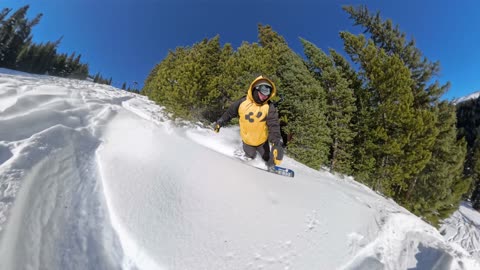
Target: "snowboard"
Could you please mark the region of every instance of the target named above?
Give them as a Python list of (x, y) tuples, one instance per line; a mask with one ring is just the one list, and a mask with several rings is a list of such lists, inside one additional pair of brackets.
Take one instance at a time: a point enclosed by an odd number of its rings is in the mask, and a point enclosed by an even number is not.
[(235, 150), (234, 155), (235, 158), (240, 160), (245, 163), (257, 169), (272, 173), (288, 177), (292, 177), (293, 178), (295, 174), (293, 170), (284, 167), (276, 166), (271, 167), (266, 169), (255, 166), (251, 164), (249, 164), (252, 159), (248, 157), (245, 157), (243, 150)]
[(278, 166), (274, 166), (270, 168), (266, 170), (266, 171), (280, 175), (294, 178), (294, 171), (290, 169)]

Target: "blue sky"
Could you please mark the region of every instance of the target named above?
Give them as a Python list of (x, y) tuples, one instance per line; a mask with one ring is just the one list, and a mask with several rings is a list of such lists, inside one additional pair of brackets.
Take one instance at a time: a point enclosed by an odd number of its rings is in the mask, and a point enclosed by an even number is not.
[(64, 36), (58, 51), (70, 53), (74, 51), (82, 54), (82, 61), (89, 63), (91, 73), (101, 72), (104, 77), (113, 77), (113, 85), (120, 86), (124, 81), (131, 85), (135, 80), (141, 85), (152, 68), (164, 58), (169, 50), (179, 46), (186, 46), (219, 34), (222, 43), (230, 43), (236, 48), (244, 41), (257, 42), (257, 23), (269, 24), (286, 39), (292, 49), (299, 53), (303, 53), (298, 37), (303, 37), (323, 49), (334, 48), (343, 53), (343, 45), (338, 35), (339, 31), (346, 30), (360, 34), (361, 29), (354, 26), (340, 7), (346, 4), (366, 4), (371, 11), (380, 11), (383, 17), (391, 18), (410, 37), (414, 37), (418, 46), (430, 60), (440, 61), (442, 70), (437, 79), (442, 83), (450, 81), (453, 86), (443, 98), (450, 99), (480, 90), (480, 52), (477, 48), (480, 41), (479, 18), (480, 2), (471, 0), (454, 2), (445, 0), (364, 1), (280, 0), (234, 0), (63, 0), (5, 0), (0, 2), (0, 7), (18, 8), (30, 3), (29, 18), (41, 12), (45, 15), (33, 31), (35, 42), (53, 41)]

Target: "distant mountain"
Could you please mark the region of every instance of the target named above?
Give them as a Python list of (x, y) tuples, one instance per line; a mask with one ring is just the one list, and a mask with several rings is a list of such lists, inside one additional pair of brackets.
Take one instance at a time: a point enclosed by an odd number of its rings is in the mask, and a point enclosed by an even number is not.
[(478, 92), (475, 92), (469, 95), (462, 97), (458, 98), (454, 100), (453, 101), (454, 104), (458, 104), (468, 100), (475, 99), (477, 99), (480, 95), (480, 91), (476, 91)]
[(473, 209), (480, 211), (480, 178), (477, 173), (480, 165), (480, 158), (478, 154), (480, 150), (480, 102), (479, 104), (480, 90), (471, 94), (454, 100), (453, 103), (456, 107), (457, 121), (457, 131), (458, 129), (457, 137), (464, 139), (467, 143), (467, 154), (465, 162), (465, 167), (464, 176), (472, 177), (473, 183), (472, 181), (471, 193), (469, 194)]

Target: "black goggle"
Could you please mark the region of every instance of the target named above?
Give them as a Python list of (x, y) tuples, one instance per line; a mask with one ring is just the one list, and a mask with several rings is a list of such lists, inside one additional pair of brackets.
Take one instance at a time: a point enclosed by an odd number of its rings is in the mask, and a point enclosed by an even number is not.
[(271, 87), (267, 85), (258, 85), (260, 86), (256, 86), (255, 89), (262, 93), (262, 94), (266, 96), (270, 95), (271, 91), (272, 91), (272, 87)]

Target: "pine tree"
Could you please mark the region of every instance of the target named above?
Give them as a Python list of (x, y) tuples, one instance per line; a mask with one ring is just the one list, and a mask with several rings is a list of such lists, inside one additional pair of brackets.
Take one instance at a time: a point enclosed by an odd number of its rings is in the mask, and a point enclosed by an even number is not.
[(74, 78), (84, 80), (88, 77), (89, 72), (89, 68), (88, 64), (80, 64), (73, 72), (71, 76)]
[(353, 153), (353, 139), (355, 135), (352, 124), (352, 119), (353, 115), (356, 110), (353, 89), (350, 88), (350, 82), (343, 76), (341, 67), (337, 68), (334, 63), (333, 59), (329, 57), (321, 50), (313, 44), (303, 39), (301, 39), (309, 68), (316, 76), (317, 80), (320, 82), (327, 93), (327, 122), (331, 131), (332, 143), (330, 151), (330, 170), (346, 174), (352, 173)]
[[(31, 59), (26, 61), (23, 65), (28, 64), (31, 68), (29, 72), (40, 74), (44, 74), (47, 73), (51, 75), (58, 76), (63, 70), (63, 69), (58, 62), (59, 56), (57, 53), (57, 48), (61, 41), (61, 39), (54, 42), (48, 42), (45, 44), (33, 44), (32, 47), (33, 55)], [(17, 65), (22, 65), (23, 60), (17, 57)]]
[(5, 22), (4, 20), (9, 13), (10, 13), (12, 9), (7, 8), (3, 8), (1, 12), (0, 10), (0, 27), (2, 27), (3, 26)]
[[(414, 131), (412, 141), (408, 146), (410, 152), (417, 153), (413, 158), (417, 160), (415, 169), (420, 171), (420, 173), (414, 171), (407, 179), (408, 188), (403, 190), (399, 195), (398, 199), (403, 202), (415, 203), (411, 198), (411, 194), (415, 192), (416, 186), (419, 179), (425, 179), (430, 178), (429, 174), (429, 170), (423, 170), (424, 166), (431, 166), (449, 167), (451, 160), (447, 159), (442, 160), (435, 157), (432, 158), (435, 154), (433, 147), (437, 145), (441, 145), (445, 138), (440, 137), (440, 134), (448, 134), (451, 136), (450, 141), (456, 141), (455, 125), (441, 126), (446, 124), (440, 121), (441, 117), (439, 114), (441, 110), (437, 108), (440, 102), (439, 100), (441, 96), (449, 87), (449, 83), (441, 85), (437, 82), (431, 83), (439, 71), (440, 66), (439, 62), (430, 62), (415, 45), (415, 40), (406, 40), (406, 34), (401, 32), (398, 25), (394, 26), (391, 20), (383, 20), (378, 12), (373, 16), (366, 7), (344, 7), (344, 9), (356, 23), (356, 25), (361, 25), (370, 36), (377, 47), (381, 48), (391, 55), (398, 55), (410, 72), (413, 83), (411, 88), (414, 98), (413, 108), (420, 124), (418, 129)], [(448, 181), (448, 178), (441, 181)]]
[[(63, 53), (62, 54), (56, 55), (54, 60), (53, 69), (55, 70), (55, 74), (56, 76), (65, 77), (68, 75), (67, 65), (67, 61), (68, 57), (67, 54)], [(100, 79), (100, 78), (101, 77), (97, 78)]]
[(16, 65), (17, 69), (23, 71), (27, 72), (31, 72), (32, 68), (32, 63), (34, 55), (35, 45), (30, 43), (22, 47), (17, 57)]
[(210, 122), (216, 121), (223, 113), (226, 109), (226, 106), (230, 104), (242, 95), (245, 95), (249, 82), (241, 81), (241, 72), (233, 49), (231, 44), (226, 43), (222, 49), (218, 57), (218, 68), (209, 83), (208, 87), (210, 91), (207, 96), (207, 100), (209, 101), (208, 110), (204, 111), (203, 115), (206, 120)]
[[(215, 111), (212, 107), (216, 106), (216, 97), (215, 93), (218, 93), (217, 81), (216, 79), (221, 72), (221, 68), (222, 54), (223, 50), (220, 44), (220, 37), (218, 35), (209, 40), (205, 40), (192, 49), (193, 50), (192, 57), (192, 61), (198, 64), (198, 65), (194, 73), (197, 79), (196, 87), (198, 87), (195, 94), (197, 101), (190, 112), (193, 117), (197, 119), (212, 121), (213, 119), (212, 114), (212, 110)], [(193, 51), (197, 50), (198, 54)]]
[(342, 75), (342, 76), (348, 80), (350, 84), (350, 88), (352, 88), (355, 92), (362, 91), (362, 81), (360, 77), (359, 79), (359, 74), (352, 68), (350, 64), (343, 56), (333, 49), (329, 49), (329, 52), (335, 64), (335, 66), (339, 71)]
[(325, 92), (320, 83), (312, 75), (304, 63), (302, 58), (292, 51), (288, 46), (283, 37), (273, 31), (271, 27), (259, 25), (258, 27), (260, 44), (268, 50), (271, 66), (276, 69), (275, 73), (278, 80), (278, 87), (284, 96), (284, 102), (278, 107), (283, 121), (287, 124), (284, 128), (285, 133), (290, 135), (292, 139), (288, 144), (288, 151), (291, 156), (311, 167), (318, 169), (328, 161), (329, 145), (331, 144), (330, 131), (327, 125), (326, 112), (326, 103)]
[(225, 74), (228, 73), (224, 69), (231, 59), (232, 55), (231, 45), (227, 44), (222, 48), (219, 41), (219, 35), (209, 40), (206, 39), (201, 42), (195, 44), (191, 47), (179, 47), (174, 51), (170, 51), (165, 59), (155, 67), (146, 79), (142, 93), (146, 94), (157, 102), (163, 105), (177, 116), (189, 119), (215, 121), (223, 110), (221, 106), (225, 106), (225, 101), (230, 100), (229, 94), (229, 89), (234, 88), (233, 81)]
[(457, 125), (459, 132), (459, 137), (465, 138), (467, 145), (467, 153), (464, 170), (464, 176), (472, 178), (472, 184), (468, 194), (470, 197), (472, 205), (475, 209), (480, 210), (480, 174), (477, 172), (480, 171), (480, 141), (479, 137), (480, 127), (480, 98), (468, 100), (457, 104), (457, 118), (458, 120)]
[[(147, 77), (144, 82), (144, 86), (141, 91), (141, 94), (150, 97), (152, 97), (153, 88), (156, 86), (155, 80), (157, 77), (162, 64), (165, 60), (162, 60), (162, 62), (158, 64), (156, 64)], [(167, 56), (170, 55), (170, 51)]]
[[(0, 65), (9, 68), (15, 68), (15, 65), (17, 56), (22, 49), (24, 45), (30, 43), (32, 38), (30, 34), (32, 27), (39, 23), (39, 22), (43, 14), (40, 14), (30, 21), (27, 20), (26, 16), (29, 6), (27, 5), (22, 7), (12, 14), (2, 25), (0, 32)], [(0, 14), (4, 15), (5, 10)]]
[(76, 53), (71, 54), (70, 56), (57, 54), (56, 49), (62, 39), (55, 42), (50, 42), (38, 44), (32, 43), (32, 37), (31, 32), (33, 27), (39, 23), (42, 17), (42, 13), (35, 16), (31, 21), (25, 17), (29, 7), (28, 5), (19, 9), (15, 12), (7, 19), (5, 19), (12, 9), (3, 9), (0, 13), (0, 66), (39, 74), (47, 74), (81, 79), (85, 79), (88, 75), (88, 65), (80, 63), (80, 55), (75, 57)]
[[(341, 36), (344, 41), (346, 50), (353, 61), (361, 65), (361, 73), (364, 79), (366, 94), (357, 98), (363, 98), (363, 102), (370, 108), (362, 125), (366, 125), (369, 129), (365, 129), (366, 134), (361, 134), (365, 139), (365, 143), (358, 146), (364, 149), (368, 162), (375, 159), (375, 167), (368, 180), (373, 188), (397, 199), (401, 198), (400, 195), (407, 191), (410, 185), (409, 179), (419, 173), (431, 157), (425, 152), (419, 153), (422, 135), (426, 133), (425, 125), (430, 119), (428, 114), (420, 114), (413, 108), (413, 94), (411, 90), (413, 83), (410, 72), (397, 55), (389, 55), (382, 49), (377, 48), (372, 41), (367, 41), (363, 35), (356, 36), (347, 32), (341, 32)], [(433, 143), (432, 139), (429, 144)]]
[(456, 114), (454, 106), (445, 101), (439, 104), (438, 109), (439, 118), (437, 122), (439, 133), (437, 137), (437, 142), (433, 147), (432, 158), (418, 178), (416, 186), (409, 199), (406, 203), (416, 214), (421, 215), (426, 219), (436, 225), (440, 219), (439, 210), (445, 211), (449, 208), (453, 210), (458, 206), (459, 198), (458, 193), (463, 194), (467, 190), (456, 190), (457, 187), (465, 188), (465, 185), (458, 185), (464, 181), (468, 187), (470, 179), (463, 179), (463, 165), (466, 153), (466, 149), (465, 140), (456, 140), (456, 130), (450, 128), (456, 124)]
[(94, 78), (93, 82), (98, 83), (100, 80), (100, 74), (98, 71), (94, 77)]
[(122, 82), (124, 83), (122, 84), (121, 89), (126, 90), (126, 82)]
[(471, 178), (473, 183), (472, 186), (471, 200), (473, 208), (477, 210), (480, 210), (480, 142), (478, 138), (475, 146), (472, 150), (472, 156), (471, 161), (469, 165), (471, 166)]
[[(371, 98), (371, 92), (367, 91), (360, 74), (355, 71), (344, 57), (334, 50), (330, 48), (330, 53), (334, 61), (337, 68), (341, 71), (342, 75), (350, 82), (350, 86), (354, 92), (356, 112), (352, 117), (353, 129), (356, 135), (353, 141), (354, 148), (353, 151), (353, 169), (356, 176), (356, 180), (366, 183), (369, 183), (375, 171), (375, 159), (373, 156), (369, 155), (367, 150), (373, 145), (370, 134), (372, 132), (370, 128), (376, 125), (376, 124), (371, 116), (374, 108), (369, 105), (369, 102)], [(367, 148), (363, 146), (369, 146)]]
[(173, 87), (166, 100), (170, 106), (174, 108), (174, 112), (181, 116), (190, 119), (204, 119), (208, 112), (207, 110), (211, 101), (208, 97), (215, 87), (212, 83), (213, 78), (219, 73), (218, 66), (221, 50), (218, 35), (210, 40), (205, 39), (201, 42), (196, 44), (187, 50), (182, 50), (178, 51), (179, 55), (176, 57), (174, 73), (171, 79), (174, 82)]
[(374, 15), (370, 13), (368, 9), (364, 6), (360, 6), (356, 8), (351, 6), (344, 6), (343, 8), (355, 22), (355, 25), (361, 25), (369, 34), (375, 45), (383, 49), (390, 54), (397, 54), (409, 69), (414, 83), (413, 91), (414, 95), (414, 104), (415, 108), (428, 106), (432, 103), (436, 103), (449, 87), (449, 82), (441, 87), (438, 83), (430, 84), (430, 83), (440, 70), (440, 62), (430, 62), (416, 46), (414, 40), (407, 40), (405, 33), (400, 30), (398, 25), (394, 26), (391, 20), (383, 20), (378, 12)]
[[(43, 74), (50, 70), (53, 67), (57, 53), (56, 50), (58, 43), (47, 42), (45, 45), (43, 43), (35, 47), (36, 51), (32, 59), (31, 58), (32, 63), (32, 67), (31, 72), (39, 74)], [(51, 75), (55, 75), (54, 71)], [(20, 61), (17, 59), (17, 63)]]

